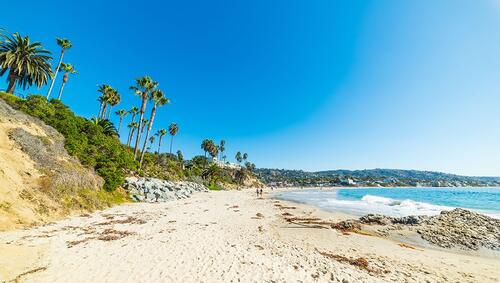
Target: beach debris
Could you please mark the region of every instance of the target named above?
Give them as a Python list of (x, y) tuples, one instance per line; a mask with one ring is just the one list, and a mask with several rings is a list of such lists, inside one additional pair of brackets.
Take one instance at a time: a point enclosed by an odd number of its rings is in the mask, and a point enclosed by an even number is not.
[(148, 222), (142, 219), (130, 216), (126, 217), (128, 218), (122, 219), (114, 219), (110, 221), (106, 222), (103, 222), (95, 224), (96, 225), (103, 225), (122, 224), (144, 224)]
[(424, 250), (418, 249), (417, 248), (407, 244), (403, 243), (398, 243), (399, 246), (402, 247), (415, 250), (422, 251)]
[(265, 250), (263, 249), (265, 248), (260, 245), (253, 245), (260, 250)]
[(377, 274), (381, 273), (380, 271), (373, 269), (369, 267), (369, 263), (366, 258), (362, 257), (353, 258), (349, 258), (345, 256), (331, 253), (327, 252), (322, 252), (316, 249), (316, 251), (320, 254), (324, 256), (335, 260), (342, 263), (346, 263), (357, 267), (370, 273), (374, 273)]
[(70, 248), (79, 244), (84, 243), (90, 240), (95, 239), (95, 237), (88, 237), (80, 240), (68, 241), (66, 243), (68, 248)]
[(348, 219), (350, 220), (339, 221), (341, 222), (333, 223), (331, 226), (331, 228), (339, 230), (343, 232), (352, 232), (356, 230), (361, 230), (361, 224), (356, 220)]
[(111, 229), (105, 229), (100, 235), (97, 239), (103, 241), (111, 241), (120, 239), (126, 237), (130, 235), (134, 235), (137, 233), (128, 231), (122, 231)]
[(21, 282), (21, 278), (27, 275), (42, 271), (44, 271), (48, 268), (46, 267), (39, 267), (31, 270), (29, 270), (18, 275), (16, 277), (12, 282)]

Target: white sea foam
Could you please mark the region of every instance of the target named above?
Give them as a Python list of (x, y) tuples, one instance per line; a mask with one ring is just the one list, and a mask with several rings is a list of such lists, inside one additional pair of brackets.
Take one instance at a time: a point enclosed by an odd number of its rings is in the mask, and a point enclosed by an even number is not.
[(305, 194), (297, 192), (293, 192), (292, 194), (287, 194), (277, 197), (282, 199), (311, 204), (317, 206), (325, 210), (334, 211), (340, 211), (356, 215), (377, 214), (382, 214), (396, 217), (412, 215), (435, 215), (444, 210), (451, 210), (455, 208), (453, 207), (435, 205), (423, 202), (419, 202), (408, 199), (404, 200), (398, 200), (379, 196), (369, 195), (363, 196), (361, 200), (340, 200), (335, 198), (335, 194), (330, 194), (326, 197), (322, 195), (315, 196), (314, 194), (309, 194), (309, 197), (304, 198)]

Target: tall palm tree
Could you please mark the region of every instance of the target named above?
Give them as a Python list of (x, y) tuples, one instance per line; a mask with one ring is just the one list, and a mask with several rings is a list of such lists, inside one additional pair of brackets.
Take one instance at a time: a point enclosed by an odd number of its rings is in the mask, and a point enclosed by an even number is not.
[(142, 166), (142, 164), (144, 157), (146, 145), (147, 140), (151, 131), (155, 116), (157, 108), (167, 104), (170, 103), (169, 99), (165, 97), (163, 91), (156, 89), (158, 90), (154, 90), (151, 94), (151, 99), (153, 102), (153, 107), (151, 112), (151, 116), (150, 116), (148, 128), (146, 132), (145, 139), (142, 150), (140, 160), (140, 166)]
[(123, 120), (123, 119), (128, 113), (125, 109), (121, 109), (115, 112), (115, 113), (118, 117), (119, 115), (119, 121), (118, 132), (120, 132), (121, 127)]
[(244, 161), (247, 161), (248, 157), (248, 154), (246, 153), (244, 153), (242, 157), (243, 162)]
[(225, 150), (225, 140), (221, 140), (219, 146), (220, 158), (222, 161), (223, 154)]
[(138, 128), (138, 123), (134, 122), (132, 122), (127, 126), (130, 130), (130, 134), (127, 141), (127, 146), (130, 146), (132, 139), (134, 131)]
[(212, 141), (211, 140), (209, 146), (208, 151), (209, 153), (213, 160), (215, 157), (216, 159), (216, 155), (217, 157), (219, 151), (219, 147)]
[(62, 83), (61, 87), (59, 91), (58, 100), (61, 100), (63, 90), (69, 78), (69, 74), (77, 74), (77, 72), (73, 65), (64, 63), (61, 63), (61, 66), (60, 71), (64, 72)]
[[(136, 107), (132, 107), (128, 112), (130, 114), (132, 114), (131, 121), (131, 123), (135, 122), (135, 118), (136, 116), (139, 111), (140, 110)], [(132, 133), (131, 129), (130, 129), (128, 137), (128, 140), (131, 140), (132, 138)]]
[(155, 141), (155, 137), (153, 134), (150, 138), (149, 136), (150, 146), (149, 145), (148, 149), (151, 149), (153, 144)]
[(102, 118), (103, 114), (106, 110), (107, 105), (108, 105), (107, 101), (109, 100), (109, 95), (113, 89), (110, 85), (105, 84), (99, 85), (97, 91), (101, 93), (101, 96), (96, 100), (99, 101), (99, 113), (97, 114), (97, 118)]
[(141, 135), (143, 134), (145, 129), (145, 125), (147, 125), (149, 121), (148, 119), (142, 119), (141, 122), (142, 120), (141, 124), (144, 125), (140, 128), (141, 134)]
[(72, 43), (67, 39), (56, 38), (56, 43), (61, 47), (61, 51), (59, 61), (53, 78), (46, 96), (47, 100), (49, 99), (52, 90), (58, 73), (61, 67), (64, 54), (65, 50), (69, 49), (72, 47)]
[(163, 137), (164, 136), (166, 135), (167, 131), (164, 129), (160, 129), (160, 131), (159, 129), (155, 135), (159, 137), (158, 146), (157, 154), (158, 153), (159, 155), (160, 151), (161, 145)]
[(110, 107), (109, 106), (109, 110), (107, 113), (107, 118), (109, 121), (110, 115), (112, 112), (112, 107), (120, 103), (121, 99), (121, 97), (117, 90), (112, 89), (114, 90), (110, 93), (110, 95), (108, 103)]
[(205, 157), (207, 156), (207, 152), (209, 151), (210, 144), (210, 140), (208, 139), (204, 139), (201, 144), (201, 149), (203, 149)]
[(179, 129), (177, 124), (175, 123), (171, 123), (169, 127), (169, 132), (171, 136), (170, 149), (170, 154), (172, 154), (172, 148), (174, 136), (177, 134)]
[(142, 123), (148, 100), (152, 91), (153, 91), (158, 87), (158, 83), (154, 81), (150, 76), (146, 76), (136, 79), (136, 85), (129, 88), (134, 91), (136, 95), (138, 95), (141, 99), (141, 103), (138, 129), (134, 149), (134, 158), (137, 158), (138, 148), (141, 138), (143, 123)]
[(243, 162), (242, 161), (242, 155), (240, 151), (238, 151), (235, 156), (236, 161), (239, 163)]
[(49, 61), (52, 59), (50, 51), (43, 49), (41, 42), (31, 42), (28, 36), (22, 37), (18, 32), (9, 37), (4, 35), (0, 35), (3, 40), (0, 43), (0, 76), (9, 71), (7, 79), (8, 83), (7, 92), (13, 94), (16, 86), (18, 84), (25, 89), (33, 85), (41, 87), (47, 83), (48, 79), (52, 77), (53, 73)]

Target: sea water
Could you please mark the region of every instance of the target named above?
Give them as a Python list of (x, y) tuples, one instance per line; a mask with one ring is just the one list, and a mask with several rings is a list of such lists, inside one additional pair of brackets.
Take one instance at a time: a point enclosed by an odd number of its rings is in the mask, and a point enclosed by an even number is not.
[(274, 194), (274, 198), (312, 205), (327, 211), (338, 211), (360, 216), (372, 213), (398, 217), (412, 215), (435, 215), (444, 210), (451, 210), (455, 208), (465, 208), (500, 219), (500, 188), (348, 188), (344, 189), (293, 190)]

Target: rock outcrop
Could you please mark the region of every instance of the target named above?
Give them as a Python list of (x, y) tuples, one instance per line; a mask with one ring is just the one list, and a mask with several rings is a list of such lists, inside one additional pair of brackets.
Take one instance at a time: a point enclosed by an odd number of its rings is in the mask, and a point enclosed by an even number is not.
[(359, 222), (363, 224), (389, 226), (381, 231), (384, 235), (387, 230), (393, 230), (408, 229), (417, 232), (425, 240), (440, 247), (449, 248), (458, 248), (466, 250), (477, 250), (484, 248), (496, 250), (500, 250), (500, 220), (464, 209), (459, 208), (449, 211), (442, 211), (439, 215), (433, 216), (410, 216), (397, 218), (382, 215), (370, 214), (360, 218)]
[(95, 194), (103, 184), (103, 180), (93, 170), (86, 168), (75, 158), (69, 155), (64, 146), (65, 140), (62, 134), (38, 119), (13, 108), (0, 98), (0, 231), (18, 228), (54, 220), (77, 210), (86, 210), (87, 207), (82, 207), (83, 203), (100, 207), (100, 203), (93, 198), (89, 198), (90, 194)]
[(154, 178), (147, 178), (127, 177), (123, 186), (133, 200), (139, 202), (163, 202), (171, 200), (181, 199), (190, 197), (194, 192), (207, 192), (208, 190), (205, 186), (192, 182), (183, 181), (177, 182), (168, 181)]

